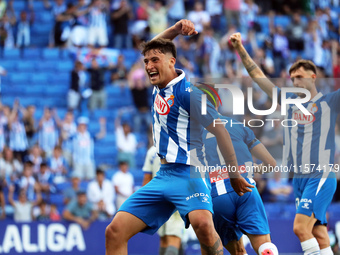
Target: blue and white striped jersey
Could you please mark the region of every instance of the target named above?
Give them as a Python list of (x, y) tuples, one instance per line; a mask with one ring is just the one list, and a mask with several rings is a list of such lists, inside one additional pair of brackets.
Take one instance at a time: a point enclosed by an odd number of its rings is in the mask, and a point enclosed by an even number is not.
[(16, 122), (12, 122), (9, 134), (9, 147), (14, 151), (24, 151), (28, 149), (28, 145), (25, 128), (22, 122), (18, 121), (14, 121)]
[(217, 112), (209, 101), (207, 103), (207, 115), (201, 115), (201, 98), (202, 92), (185, 80), (185, 72), (177, 69), (178, 76), (169, 83), (165, 88), (160, 89), (155, 85), (153, 92), (153, 105), (152, 109), (153, 123), (153, 132), (154, 144), (157, 149), (157, 152), (160, 158), (165, 158), (168, 163), (178, 163), (190, 165), (190, 150), (195, 150), (201, 162), (203, 162), (203, 156), (202, 147), (203, 149), (202, 139), (203, 129), (211, 124), (213, 120), (218, 118)]
[(107, 24), (106, 19), (106, 13), (103, 9), (98, 7), (93, 7), (89, 13), (89, 27), (93, 27), (106, 29)]
[[(257, 140), (252, 130), (247, 127), (244, 127), (243, 124), (231, 118), (220, 115), (220, 119), (229, 121), (225, 125), (225, 126), (229, 133), (236, 154), (238, 166), (243, 176), (250, 184), (256, 183), (252, 178), (252, 171), (253, 159), (250, 151), (257, 145), (261, 143)], [(221, 167), (225, 166), (225, 162), (218, 147), (218, 145), (215, 136), (206, 130), (204, 130), (203, 136), (203, 140), (205, 148), (207, 165), (209, 166), (210, 174), (209, 172), (212, 189), (211, 190), (211, 196), (214, 197), (234, 191), (231, 185), (226, 167), (221, 169)], [(232, 127), (230, 124), (232, 119)], [(219, 169), (222, 171), (215, 171)]]
[[(305, 115), (294, 105), (288, 105), (286, 115), (286, 126), (294, 126), (292, 127), (284, 127), (283, 166), (287, 166), (292, 171), (299, 174), (312, 174), (321, 177), (324, 172), (326, 174), (322, 177), (326, 177), (332, 168), (334, 163), (335, 145), (335, 128), (337, 115), (340, 111), (340, 90), (324, 95), (320, 92), (311, 100), (303, 105), (312, 115)], [(297, 98), (297, 94), (287, 93), (287, 98)], [(279, 103), (281, 103), (281, 94), (279, 89)]]

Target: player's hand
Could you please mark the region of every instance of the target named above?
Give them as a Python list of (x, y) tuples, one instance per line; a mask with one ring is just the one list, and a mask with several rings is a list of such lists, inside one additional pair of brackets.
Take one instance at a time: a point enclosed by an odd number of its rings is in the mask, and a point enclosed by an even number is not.
[(189, 21), (191, 20), (181, 19), (183, 20), (178, 21), (174, 26), (175, 31), (179, 34), (183, 35), (187, 35), (189, 36), (198, 34), (198, 33), (195, 29), (193, 22)]
[(231, 35), (230, 38), (229, 38), (234, 48), (238, 48), (238, 47), (242, 46), (242, 41), (241, 34), (239, 33), (235, 33)]
[(249, 188), (254, 188), (254, 186), (250, 184), (242, 177), (238, 178), (230, 178), (230, 182), (234, 190), (239, 196), (243, 196), (246, 192), (251, 192), (253, 191)]

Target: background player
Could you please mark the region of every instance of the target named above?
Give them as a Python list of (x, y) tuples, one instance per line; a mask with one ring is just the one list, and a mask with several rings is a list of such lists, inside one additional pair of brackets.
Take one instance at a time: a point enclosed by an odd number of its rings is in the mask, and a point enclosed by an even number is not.
[[(227, 130), (221, 124), (214, 127), (213, 122), (218, 115), (212, 104), (208, 106), (207, 115), (201, 115), (201, 104), (200, 100), (202, 92), (196, 88), (192, 88), (185, 78), (185, 73), (181, 70), (175, 70), (176, 56), (176, 48), (172, 42), (161, 38), (175, 37), (180, 34), (187, 35), (196, 34), (194, 26), (190, 21), (184, 20), (177, 23), (165, 31), (158, 37), (144, 44), (143, 50), (145, 69), (151, 83), (154, 87), (153, 98), (154, 103), (152, 111), (153, 121), (154, 144), (161, 159), (161, 167), (156, 177), (146, 185), (133, 194), (121, 207), (105, 231), (106, 241), (106, 255), (127, 255), (127, 242), (134, 235), (141, 231), (151, 234), (155, 233), (159, 227), (165, 223), (177, 208), (187, 226), (191, 224), (201, 245), (202, 254), (223, 254), (223, 246), (213, 226), (212, 213), (212, 206), (210, 194), (210, 185), (204, 179), (193, 176), (194, 172), (190, 170), (190, 150), (195, 149), (199, 152), (202, 148), (202, 136), (203, 128), (206, 128), (217, 137), (219, 147), (227, 165), (237, 168), (237, 163), (234, 150)], [(238, 173), (231, 173), (231, 183), (238, 194), (242, 194), (252, 191), (247, 187), (253, 187)], [(173, 99), (170, 106), (167, 101)]]
[[(184, 223), (178, 211), (176, 211), (169, 219), (166, 223), (161, 226), (157, 233), (160, 237), (160, 246), (159, 255), (179, 255), (179, 250), (181, 246), (181, 240), (183, 236), (184, 230)], [(151, 146), (148, 151), (146, 157), (143, 168), (144, 173), (143, 186), (150, 182), (159, 170), (161, 165), (159, 156), (158, 158), (156, 147)]]
[[(305, 254), (333, 254), (328, 236), (327, 229), (326, 211), (332, 200), (336, 187), (335, 173), (331, 171), (331, 167), (334, 163), (335, 142), (335, 125), (337, 116), (340, 110), (340, 90), (325, 95), (318, 93), (315, 85), (316, 77), (316, 68), (312, 61), (305, 60), (299, 60), (292, 65), (289, 71), (294, 87), (307, 89), (311, 95), (311, 99), (309, 102), (302, 104), (313, 116), (312, 122), (305, 124), (299, 120), (307, 118), (299, 109), (292, 105), (287, 106), (287, 119), (294, 119), (298, 124), (293, 127), (285, 127), (285, 134), (283, 154), (283, 164), (297, 170), (294, 175), (293, 186), (297, 209), (294, 224), (294, 233), (298, 236)], [(271, 97), (274, 86), (250, 57), (243, 46), (240, 33), (234, 33), (230, 38), (232, 44), (239, 54), (244, 65), (252, 79), (256, 82), (267, 95)], [(291, 98), (303, 97), (304, 95), (289, 93), (286, 97)], [(279, 104), (281, 99), (279, 92)], [(293, 126), (291, 122), (288, 126)]]
[[(227, 174), (220, 171), (210, 172), (210, 178), (212, 185), (212, 189), (211, 194), (213, 202), (215, 228), (219, 235), (225, 248), (232, 254), (242, 255), (247, 253), (245, 249), (241, 238), (244, 232), (249, 238), (253, 248), (259, 255), (267, 254), (278, 255), (277, 247), (271, 242), (269, 226), (262, 200), (256, 187), (252, 188), (253, 191), (248, 193), (241, 197), (236, 194), (230, 184), (230, 180)], [(250, 184), (256, 183), (252, 178), (253, 168), (253, 156), (262, 161), (257, 170), (264, 171), (260, 168), (273, 169), (276, 165), (275, 160), (260, 141), (256, 138), (252, 130), (244, 126), (240, 123), (231, 125), (230, 123), (237, 123), (236, 120), (220, 115), (220, 117), (229, 133), (236, 153), (239, 169), (243, 169), (243, 175)], [(212, 134), (205, 130), (203, 134), (203, 140), (207, 153), (206, 158), (208, 166), (224, 166), (225, 164), (218, 148), (216, 139)], [(219, 102), (215, 93), (207, 93), (208, 100), (218, 108)], [(205, 92), (210, 90), (209, 85), (198, 85)]]

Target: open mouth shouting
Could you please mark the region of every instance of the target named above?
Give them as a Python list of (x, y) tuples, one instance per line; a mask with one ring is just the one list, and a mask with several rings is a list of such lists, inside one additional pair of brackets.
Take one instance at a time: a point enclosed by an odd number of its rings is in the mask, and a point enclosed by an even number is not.
[(159, 73), (156, 71), (152, 71), (154, 72), (149, 72), (149, 77), (151, 81), (155, 81), (159, 76)]

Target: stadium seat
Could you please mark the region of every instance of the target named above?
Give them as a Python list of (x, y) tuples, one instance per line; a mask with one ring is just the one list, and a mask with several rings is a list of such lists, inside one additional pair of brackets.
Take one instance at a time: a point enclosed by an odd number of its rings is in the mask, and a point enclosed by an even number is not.
[(48, 86), (44, 91), (44, 95), (46, 95), (48, 97), (57, 97), (66, 99), (66, 97), (68, 90), (68, 86)]
[(287, 16), (275, 16), (274, 21), (275, 26), (280, 26), (284, 28), (288, 27), (290, 25), (291, 21), (291, 19)]
[(21, 72), (19, 73), (9, 73), (8, 76), (11, 83), (11, 84), (15, 85), (17, 83), (24, 83), (28, 84), (30, 82), (31, 78), (31, 73)]
[(112, 169), (108, 169), (105, 171), (106, 177), (107, 179), (111, 180), (113, 176), (117, 171), (118, 170)]
[(13, 9), (17, 11), (21, 10), (19, 11), (21, 11), (25, 9), (26, 8), (26, 4), (25, 1), (24, 1), (17, 0), (12, 2), (13, 4)]
[(2, 60), (0, 64), (0, 66), (1, 66), (7, 70), (9, 72), (14, 71), (16, 68), (18, 61), (14, 61), (7, 59), (9, 60)]
[(21, 54), (19, 49), (6, 49), (4, 52), (4, 58), (7, 59), (11, 60), (18, 59), (21, 57)]
[(24, 49), (23, 53), (23, 57), (26, 59), (33, 60), (37, 60), (41, 58), (41, 50), (39, 49), (29, 48), (25, 48), (27, 49)]
[(36, 85), (45, 85), (49, 84), (49, 78), (50, 78), (48, 74), (44, 73), (34, 73), (32, 76), (31, 81), (33, 86)]
[(56, 65), (55, 61), (38, 61), (36, 64), (36, 69), (40, 72), (45, 72), (49, 71), (49, 72), (53, 71), (53, 73), (56, 69)]
[(50, 60), (59, 60), (60, 58), (60, 50), (56, 48), (54, 49), (46, 48), (42, 50), (42, 55), (43, 59)]
[(66, 72), (71, 73), (72, 69), (73, 71), (74, 65), (73, 61), (63, 60), (56, 63), (56, 69), (61, 72)]
[(32, 61), (18, 61), (16, 67), (19, 72), (31, 72), (35, 70), (38, 62)]

